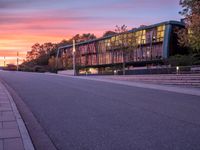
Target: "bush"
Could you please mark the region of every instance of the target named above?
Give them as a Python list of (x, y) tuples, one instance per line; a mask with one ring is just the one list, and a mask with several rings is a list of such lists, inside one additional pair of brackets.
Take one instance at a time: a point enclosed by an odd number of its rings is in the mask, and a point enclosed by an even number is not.
[(49, 71), (44, 67), (46, 66), (37, 66), (39, 65), (35, 66), (34, 65), (33, 70), (34, 72), (38, 72), (43, 73)]
[(24, 65), (20, 65), (19, 67), (19, 71), (32, 72), (33, 72), (33, 68), (29, 66)]
[(171, 56), (168, 60), (168, 63), (172, 65), (173, 66), (188, 66), (193, 65), (196, 60), (197, 59), (193, 56), (195, 55), (173, 55), (175, 56)]
[(200, 65), (200, 53), (195, 54), (193, 55), (194, 59), (193, 65)]

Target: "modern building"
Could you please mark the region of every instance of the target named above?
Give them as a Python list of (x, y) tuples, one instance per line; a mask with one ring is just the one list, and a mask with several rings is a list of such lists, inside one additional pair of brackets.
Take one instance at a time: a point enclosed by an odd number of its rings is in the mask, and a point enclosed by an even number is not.
[[(77, 73), (81, 74), (90, 73), (99, 74), (112, 73), (120, 70), (127, 69), (133, 69), (138, 67), (147, 66), (151, 66), (162, 65), (169, 56), (179, 53), (182, 53), (181, 49), (182, 50), (177, 41), (177, 31), (184, 27), (184, 23), (177, 21), (169, 21), (147, 26), (142, 26), (138, 28), (122, 33), (117, 34), (80, 43), (76, 43), (76, 51), (75, 55), (76, 69)], [(58, 56), (62, 58), (64, 66), (71, 66), (68, 64), (72, 64), (73, 58), (73, 45), (68, 45), (59, 48), (58, 52)]]

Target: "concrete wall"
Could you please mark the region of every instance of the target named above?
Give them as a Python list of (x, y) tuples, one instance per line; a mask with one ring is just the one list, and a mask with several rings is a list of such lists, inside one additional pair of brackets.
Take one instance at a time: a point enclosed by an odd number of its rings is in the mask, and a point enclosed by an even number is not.
[(58, 71), (58, 74), (65, 75), (73, 76), (74, 74), (74, 70), (64, 70), (62, 71)]

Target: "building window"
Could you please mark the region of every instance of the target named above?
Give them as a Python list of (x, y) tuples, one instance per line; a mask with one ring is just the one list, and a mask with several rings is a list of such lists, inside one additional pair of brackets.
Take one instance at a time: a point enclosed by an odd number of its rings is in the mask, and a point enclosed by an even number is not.
[(163, 41), (164, 37), (165, 27), (165, 25), (164, 25), (157, 27), (157, 41), (159, 42)]

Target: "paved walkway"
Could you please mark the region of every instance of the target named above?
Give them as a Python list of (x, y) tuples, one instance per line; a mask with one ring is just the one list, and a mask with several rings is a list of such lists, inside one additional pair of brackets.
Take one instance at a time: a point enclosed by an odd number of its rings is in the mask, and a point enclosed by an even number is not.
[(12, 98), (0, 80), (0, 150), (34, 150), (33, 146), (25, 126), (21, 117)]
[[(200, 96), (200, 89), (198, 88), (190, 88), (174, 86), (170, 86), (164, 85), (144, 83), (137, 82), (131, 81), (133, 82), (128, 81), (124, 81), (111, 79), (107, 79), (103, 77), (95, 76), (68, 76), (74, 78), (78, 78), (90, 80), (106, 82), (111, 83), (124, 85), (137, 87), (153, 89), (159, 90), (163, 90), (166, 91), (179, 93), (193, 95)], [(61, 76), (65, 76), (63, 75), (58, 75)]]
[[(181, 87), (190, 88), (200, 88), (200, 74), (156, 74), (154, 75), (130, 75), (122, 76), (124, 75), (108, 76), (100, 76), (99, 78), (115, 80), (125, 81), (134, 82), (148, 83), (152, 84), (156, 84), (160, 85), (160, 84), (164, 85), (168, 85)], [(95, 77), (98, 78), (98, 77), (99, 76)]]

